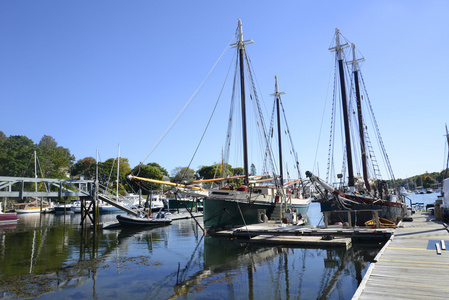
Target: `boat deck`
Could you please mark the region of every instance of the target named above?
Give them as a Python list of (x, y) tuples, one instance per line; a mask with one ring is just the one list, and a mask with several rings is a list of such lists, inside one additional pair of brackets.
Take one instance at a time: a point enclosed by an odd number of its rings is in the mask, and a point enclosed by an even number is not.
[[(397, 228), (390, 239), (376, 257), (375, 262), (371, 264), (353, 299), (423, 299), (428, 298), (439, 299), (445, 299), (449, 292), (448, 280), (449, 276), (449, 232), (443, 223), (435, 220), (433, 216), (426, 212), (417, 212), (413, 217), (413, 222), (403, 222), (401, 227)], [(445, 241), (443, 246), (442, 240)]]

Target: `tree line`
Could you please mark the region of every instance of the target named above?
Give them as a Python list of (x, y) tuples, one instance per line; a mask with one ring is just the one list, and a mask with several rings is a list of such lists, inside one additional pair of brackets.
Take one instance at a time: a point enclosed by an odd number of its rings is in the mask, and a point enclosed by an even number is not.
[[(75, 156), (71, 154), (69, 149), (60, 146), (52, 136), (44, 135), (37, 144), (25, 136), (17, 135), (7, 136), (0, 130), (0, 176), (19, 177), (33, 177), (65, 179), (74, 178), (95, 179), (96, 173), (96, 160), (92, 157), (86, 157), (75, 161)], [(243, 175), (243, 168), (238, 167), (234, 168), (230, 165), (217, 163), (209, 166), (202, 166), (195, 170), (188, 167), (178, 167), (172, 170), (170, 174), (165, 168), (154, 162), (131, 167), (127, 158), (119, 158), (119, 169), (118, 188), (121, 195), (130, 192), (137, 192), (140, 188), (145, 191), (162, 189), (161, 185), (152, 183), (131, 181), (127, 179), (128, 174), (132, 174), (139, 177), (170, 181), (179, 183), (199, 179), (209, 179), (239, 175)], [(101, 183), (114, 191), (117, 187), (117, 173), (118, 163), (117, 158), (110, 158), (103, 162), (98, 162), (98, 176)], [(251, 175), (255, 175), (256, 171), (255, 166), (251, 165)], [(235, 185), (241, 184), (241, 180), (235, 179)], [(35, 156), (37, 162), (35, 167)]]
[[(435, 172), (429, 173), (427, 172), (423, 174), (417, 175), (404, 179), (395, 179), (395, 186), (404, 186), (411, 190), (422, 189), (435, 188), (439, 187), (444, 179), (449, 177), (449, 169), (445, 169), (440, 172)], [(391, 187), (392, 182), (389, 182)]]

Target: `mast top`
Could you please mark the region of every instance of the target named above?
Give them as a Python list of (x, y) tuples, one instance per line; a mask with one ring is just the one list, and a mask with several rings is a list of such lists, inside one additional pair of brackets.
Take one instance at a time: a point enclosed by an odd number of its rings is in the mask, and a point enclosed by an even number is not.
[(341, 45), (340, 36), (341, 35), (339, 30), (337, 27), (335, 31), (336, 41), (336, 46), (328, 49), (332, 52), (337, 52), (337, 59), (339, 60), (343, 60), (343, 49), (344, 49), (350, 46), (349, 45), (348, 43)]
[(247, 40), (245, 41), (243, 40), (243, 36), (242, 23), (240, 19), (238, 19), (238, 41), (235, 43), (230, 45), (232, 49), (237, 47), (240, 49), (244, 48), (245, 45), (250, 44), (255, 42), (251, 40)]
[(278, 79), (276, 74), (275, 76), (275, 91), (276, 89), (275, 93), (270, 95), (271, 96), (276, 96), (276, 98), (279, 98), (280, 95), (285, 94), (285, 92), (279, 92), (278, 83)]
[(352, 43), (353, 60), (351, 61), (346, 62), (347, 66), (348, 65), (352, 64), (353, 66), (353, 72), (355, 72), (359, 71), (359, 67), (358, 64), (359, 62), (363, 62), (365, 59), (363, 57), (359, 59), (357, 59), (355, 48), (356, 48), (354, 43)]

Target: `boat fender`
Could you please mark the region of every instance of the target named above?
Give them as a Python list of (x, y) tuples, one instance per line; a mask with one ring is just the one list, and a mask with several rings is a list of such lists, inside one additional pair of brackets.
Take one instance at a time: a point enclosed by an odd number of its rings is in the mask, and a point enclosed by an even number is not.
[(259, 222), (262, 223), (266, 223), (268, 222), (268, 218), (265, 213), (260, 213), (259, 216)]

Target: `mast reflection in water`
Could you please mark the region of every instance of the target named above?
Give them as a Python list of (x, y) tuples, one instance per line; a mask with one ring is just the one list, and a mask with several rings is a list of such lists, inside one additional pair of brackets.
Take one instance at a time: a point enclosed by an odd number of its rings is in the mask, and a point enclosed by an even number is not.
[[(313, 299), (347, 299), (352, 297), (370, 262), (380, 249), (379, 245), (368, 247), (354, 246), (350, 249), (313, 249), (258, 246), (249, 244), (245, 241), (203, 236), (193, 220), (176, 221), (170, 226), (151, 229), (132, 230), (128, 229), (104, 230), (96, 235), (90, 230), (83, 231), (78, 227), (80, 215), (23, 215), (15, 228), (0, 229), (0, 296), (7, 298), (28, 298), (53, 299), (57, 298), (100, 299), (112, 297), (122, 299), (129, 297), (140, 299), (286, 299), (294, 298)], [(101, 216), (103, 222), (115, 220), (115, 215)]]

